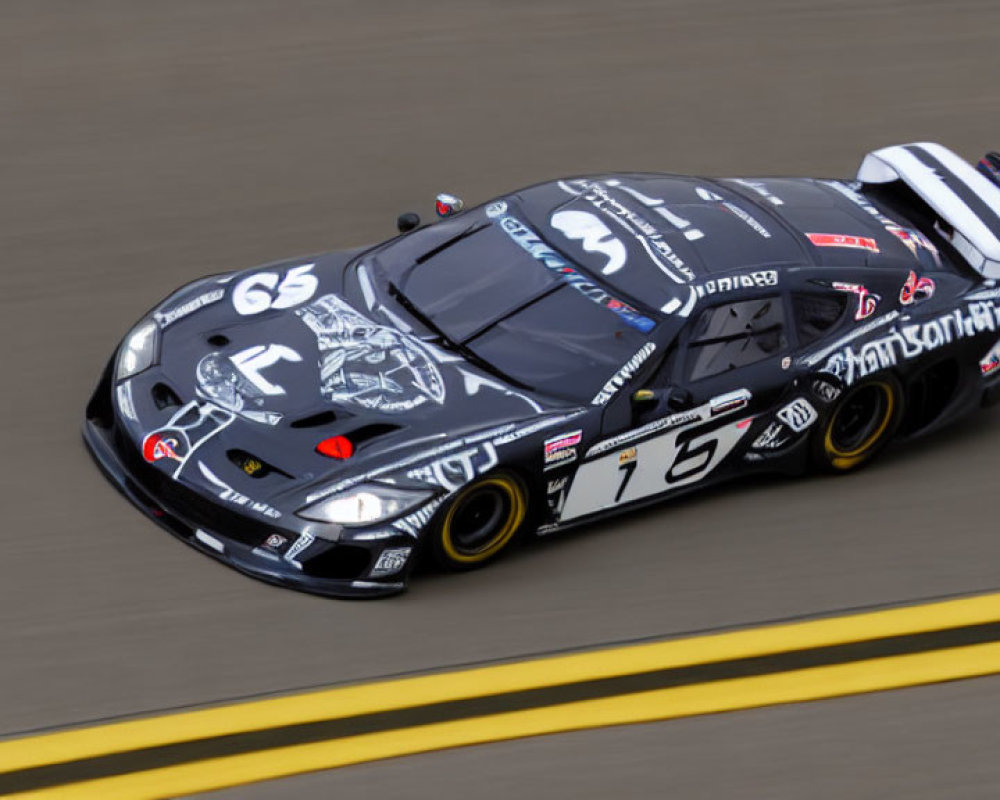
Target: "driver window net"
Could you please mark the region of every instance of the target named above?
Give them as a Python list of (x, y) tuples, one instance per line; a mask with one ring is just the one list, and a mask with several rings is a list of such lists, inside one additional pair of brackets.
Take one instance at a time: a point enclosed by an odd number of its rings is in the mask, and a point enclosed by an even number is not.
[(733, 303), (708, 309), (698, 318), (689, 347), (689, 379), (694, 381), (752, 364), (778, 354), (788, 348), (784, 328), (784, 314), (780, 296)]

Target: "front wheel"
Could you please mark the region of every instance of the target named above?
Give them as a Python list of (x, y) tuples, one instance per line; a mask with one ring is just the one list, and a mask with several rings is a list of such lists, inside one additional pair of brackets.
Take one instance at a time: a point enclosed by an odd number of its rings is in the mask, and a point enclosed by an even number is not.
[(902, 387), (894, 376), (887, 374), (860, 383), (848, 389), (836, 403), (814, 437), (814, 457), (820, 467), (829, 471), (844, 472), (858, 468), (870, 460), (889, 443), (902, 417), (903, 405)]
[(479, 479), (462, 488), (445, 508), (432, 535), (432, 547), (435, 560), (446, 569), (454, 571), (468, 570), (484, 565), (499, 555), (514, 538), (525, 522), (528, 509), (527, 491), (521, 479), (509, 472), (496, 472)]

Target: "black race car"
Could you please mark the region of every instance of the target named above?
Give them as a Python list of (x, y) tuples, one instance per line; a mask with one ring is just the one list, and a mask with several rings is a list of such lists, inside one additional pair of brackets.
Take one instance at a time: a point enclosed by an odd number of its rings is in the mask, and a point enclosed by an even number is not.
[(437, 224), (421, 226), (413, 214), (400, 217), (401, 235), (371, 248), (303, 258), (201, 280), (182, 288), (146, 315), (118, 346), (87, 408), (84, 438), (101, 467), (142, 511), (193, 546), (254, 577), (336, 597), (400, 592), (422, 550), (450, 569), (475, 568), (497, 557), (521, 532), (543, 534), (752, 472), (846, 471), (866, 463), (894, 437), (911, 437), (942, 425), (1000, 394), (1000, 184), (995, 153), (975, 168), (938, 144), (887, 147), (866, 156), (855, 181), (800, 179), (714, 179), (658, 174), (610, 174), (542, 183), (463, 212), (456, 198), (439, 196)]

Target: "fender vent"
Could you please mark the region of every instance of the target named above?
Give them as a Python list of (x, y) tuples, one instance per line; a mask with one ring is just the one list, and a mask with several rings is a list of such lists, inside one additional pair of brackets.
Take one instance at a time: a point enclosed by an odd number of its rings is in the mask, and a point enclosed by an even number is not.
[(906, 415), (902, 423), (900, 432), (904, 435), (914, 434), (934, 423), (946, 409), (953, 399), (961, 381), (961, 376), (958, 361), (950, 359), (931, 366), (919, 373), (908, 383), (906, 395)]

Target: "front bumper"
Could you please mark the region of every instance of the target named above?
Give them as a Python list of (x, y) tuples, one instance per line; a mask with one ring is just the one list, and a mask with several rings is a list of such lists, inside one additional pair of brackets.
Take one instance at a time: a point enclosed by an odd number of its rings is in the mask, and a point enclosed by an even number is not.
[(413, 553), (400, 573), (382, 578), (368, 577), (381, 553), (388, 548), (416, 545), (409, 536), (366, 542), (335, 542), (240, 515), (205, 498), (145, 464), (119, 429), (111, 399), (110, 370), (107, 370), (91, 400), (82, 432), (89, 453), (114, 486), (150, 519), (196, 549), (248, 575), (275, 585), (321, 595), (346, 598), (378, 597), (396, 594), (406, 589), (406, 578), (414, 561)]

